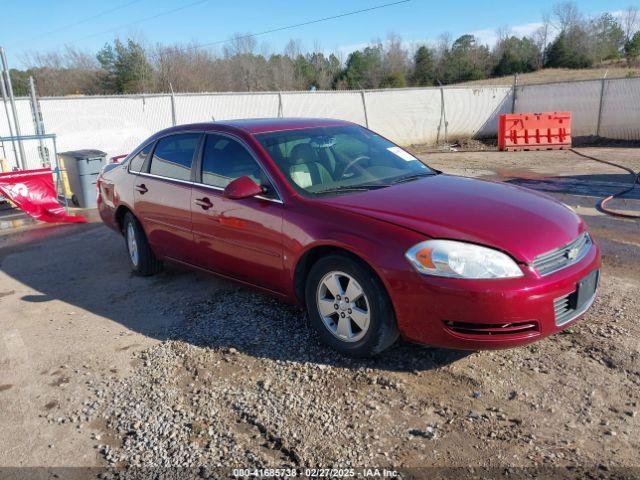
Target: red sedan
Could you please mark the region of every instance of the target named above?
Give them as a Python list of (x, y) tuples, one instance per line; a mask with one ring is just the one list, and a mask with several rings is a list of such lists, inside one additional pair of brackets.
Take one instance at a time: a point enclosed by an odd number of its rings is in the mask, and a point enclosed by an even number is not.
[(121, 163), (107, 166), (98, 181), (98, 205), (103, 222), (124, 235), (131, 269), (139, 275), (156, 274), (166, 260), (214, 273), (265, 290), (285, 300), (305, 306), (322, 341), (346, 355), (365, 356), (379, 353), (401, 337), (414, 342), (463, 349), (504, 348), (530, 343), (560, 330), (583, 315), (595, 300), (599, 277), (600, 253), (579, 216), (562, 203), (540, 193), (510, 185), (442, 174), (418, 161), (413, 155), (371, 131), (343, 120), (267, 119), (185, 125), (166, 129), (149, 138)]

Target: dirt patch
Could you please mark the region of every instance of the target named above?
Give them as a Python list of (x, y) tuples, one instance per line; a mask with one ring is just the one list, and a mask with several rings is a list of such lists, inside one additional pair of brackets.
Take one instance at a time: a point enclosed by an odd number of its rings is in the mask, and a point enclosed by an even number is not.
[(54, 381), (49, 384), (52, 386), (59, 387), (67, 385), (70, 381), (69, 377), (64, 376), (60, 376)]

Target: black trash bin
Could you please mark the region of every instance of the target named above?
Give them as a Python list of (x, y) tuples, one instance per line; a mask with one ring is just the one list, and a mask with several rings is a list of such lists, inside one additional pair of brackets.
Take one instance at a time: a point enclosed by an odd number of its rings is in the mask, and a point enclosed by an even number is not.
[(83, 208), (94, 208), (97, 206), (96, 199), (96, 186), (97, 178), (102, 168), (106, 163), (107, 153), (99, 150), (87, 150), (68, 151), (59, 154), (63, 168), (66, 172), (72, 194), (71, 201), (74, 205)]

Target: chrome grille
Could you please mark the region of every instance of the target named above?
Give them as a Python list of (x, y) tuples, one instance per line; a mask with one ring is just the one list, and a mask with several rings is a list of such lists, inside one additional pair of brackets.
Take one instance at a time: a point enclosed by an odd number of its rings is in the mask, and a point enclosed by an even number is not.
[(584, 257), (591, 247), (592, 242), (588, 234), (584, 232), (573, 241), (563, 246), (537, 256), (533, 261), (533, 265), (540, 275), (546, 275), (562, 269), (579, 261)]

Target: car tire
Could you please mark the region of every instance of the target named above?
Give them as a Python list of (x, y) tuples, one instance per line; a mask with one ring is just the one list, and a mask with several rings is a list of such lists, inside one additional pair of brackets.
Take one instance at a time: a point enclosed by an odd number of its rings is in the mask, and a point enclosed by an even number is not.
[[(333, 254), (322, 258), (313, 265), (306, 280), (305, 299), (309, 317), (321, 340), (330, 347), (347, 356), (360, 358), (376, 355), (392, 345), (399, 336), (395, 316), (391, 302), (384, 286), (375, 273), (366, 265), (347, 255)], [(347, 297), (350, 291), (353, 298)]]
[(147, 238), (141, 225), (132, 213), (127, 213), (124, 219), (123, 230), (128, 257), (131, 268), (134, 274), (141, 276), (148, 276), (156, 274), (162, 270), (163, 266), (162, 262), (155, 256), (148, 242)]

